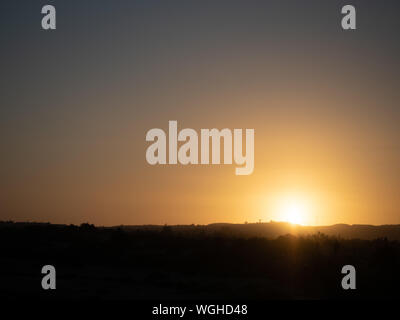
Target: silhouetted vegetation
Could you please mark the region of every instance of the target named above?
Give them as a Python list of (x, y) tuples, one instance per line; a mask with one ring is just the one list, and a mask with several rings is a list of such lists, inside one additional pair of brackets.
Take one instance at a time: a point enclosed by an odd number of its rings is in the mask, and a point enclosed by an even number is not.
[[(209, 298), (277, 299), (285, 298), (345, 298), (398, 297), (400, 285), (400, 242), (381, 238), (373, 240), (347, 239), (326, 235), (320, 232), (307, 235), (282, 235), (273, 239), (257, 236), (244, 236), (232, 231), (228, 225), (218, 228), (203, 226), (156, 226), (101, 228), (89, 224), (75, 225), (27, 224), (4, 222), (0, 224), (1, 280), (0, 296), (7, 297), (36, 296), (42, 297), (155, 299)], [(52, 292), (41, 290), (41, 267), (46, 264), (55, 265), (57, 272), (57, 290)], [(357, 272), (357, 290), (342, 290), (341, 285), (341, 268), (348, 264), (355, 265)]]

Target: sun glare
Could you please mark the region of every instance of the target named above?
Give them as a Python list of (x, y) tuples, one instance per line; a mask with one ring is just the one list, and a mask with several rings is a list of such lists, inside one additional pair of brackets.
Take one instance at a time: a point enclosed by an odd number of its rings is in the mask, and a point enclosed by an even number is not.
[(293, 198), (289, 197), (291, 198), (286, 198), (282, 199), (278, 207), (279, 212), (280, 220), (294, 224), (304, 225), (307, 224), (309, 213), (309, 207), (304, 199)]

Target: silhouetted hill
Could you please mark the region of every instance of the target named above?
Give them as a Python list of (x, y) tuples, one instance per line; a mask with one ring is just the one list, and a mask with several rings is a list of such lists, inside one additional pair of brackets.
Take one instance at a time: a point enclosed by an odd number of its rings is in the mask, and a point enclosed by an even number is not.
[[(268, 223), (255, 223), (239, 224), (217, 223), (206, 225), (173, 225), (168, 227), (173, 231), (184, 234), (186, 233), (195, 234), (200, 233), (225, 235), (249, 238), (250, 237), (265, 237), (271, 239), (284, 235), (289, 234), (297, 236), (305, 236), (320, 233), (345, 239), (356, 239), (371, 240), (379, 238), (386, 238), (389, 240), (400, 240), (400, 225), (383, 225), (379, 226), (367, 225), (357, 225), (337, 224), (330, 226), (306, 226), (294, 225), (282, 222), (270, 222)], [(147, 230), (157, 231), (161, 230), (166, 226), (150, 225), (142, 226), (119, 226), (125, 230)]]
[[(267, 223), (250, 223), (242, 224), (216, 223), (205, 225), (143, 225), (125, 225), (109, 227), (96, 227), (99, 229), (121, 229), (127, 231), (161, 231), (167, 227), (171, 231), (183, 234), (207, 234), (232, 236), (248, 238), (251, 237), (264, 237), (269, 239), (273, 239), (280, 236), (290, 234), (297, 236), (305, 236), (320, 233), (327, 235), (345, 239), (356, 239), (371, 240), (379, 238), (386, 238), (389, 240), (400, 240), (400, 225), (383, 225), (379, 226), (354, 224), (356, 225), (338, 224), (327, 226), (307, 226), (295, 225), (283, 222), (271, 222)], [(47, 226), (51, 223), (25, 222), (10, 222), (0, 221), (0, 228), (11, 225), (15, 228), (21, 228), (29, 226)], [(52, 224), (52, 226), (66, 227), (66, 225), (57, 225)], [(88, 224), (82, 224), (88, 226), (95, 226)]]
[[(180, 299), (231, 299), (368, 298), (400, 298), (400, 242), (387, 239), (398, 239), (399, 226), (336, 225), (327, 227), (303, 227), (282, 223), (232, 224), (213, 224), (205, 226), (142, 226), (96, 227), (90, 224), (74, 225), (55, 225), (43, 223), (23, 223), (1, 222), (0, 227), (0, 298), (43, 298)], [(41, 289), (41, 268), (46, 264), (55, 265), (57, 272), (57, 290), (50, 292)], [(349, 264), (355, 266), (357, 273), (357, 290), (345, 290), (341, 289), (342, 267)], [(353, 238), (374, 239), (376, 240), (348, 239)]]

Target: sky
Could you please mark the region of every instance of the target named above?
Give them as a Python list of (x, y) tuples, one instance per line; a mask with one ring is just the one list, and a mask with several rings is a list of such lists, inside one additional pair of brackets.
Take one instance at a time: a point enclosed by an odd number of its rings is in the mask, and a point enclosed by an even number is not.
[[(241, 223), (284, 219), (281, 202), (292, 201), (303, 207), (303, 224), (326, 225), (338, 223), (359, 224), (400, 224), (400, 82), (399, 1), (278, 0), (274, 1), (128, 1), (121, 0), (41, 1), (3, 0), (0, 4), (0, 148), (0, 220), (29, 221), (75, 224), (88, 222), (99, 225), (142, 224), (205, 224), (217, 222)], [(251, 176), (234, 175), (234, 165), (148, 165), (145, 156), (149, 143), (145, 139), (148, 129), (161, 128), (168, 133), (168, 120), (178, 120), (178, 128), (255, 129), (255, 168)], [(54, 4), (57, 14), (57, 30), (47, 31), (41, 29), (41, 7), (46, 4)], [(357, 11), (357, 29), (345, 31), (341, 28), (341, 7), (347, 4), (353, 4)]]

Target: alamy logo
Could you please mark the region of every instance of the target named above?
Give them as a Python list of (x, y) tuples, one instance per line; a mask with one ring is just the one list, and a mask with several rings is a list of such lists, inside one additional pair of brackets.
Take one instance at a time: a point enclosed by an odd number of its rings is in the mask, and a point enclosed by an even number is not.
[[(210, 141), (211, 143), (211, 164), (221, 164), (221, 158), (220, 154), (221, 146), (221, 141), (223, 138), (223, 147), (224, 151), (223, 160), (223, 164), (232, 164), (232, 160), (242, 167), (237, 167), (235, 171), (236, 175), (248, 175), (252, 173), (254, 169), (254, 129), (246, 129), (245, 134), (246, 151), (243, 156), (243, 145), (242, 141), (243, 135), (242, 129), (234, 129), (233, 132), (229, 129), (201, 129), (200, 136), (200, 152), (199, 149), (199, 140), (197, 132), (195, 130), (187, 128), (178, 132), (177, 125), (177, 121), (169, 121), (168, 144), (168, 164), (173, 165), (179, 163), (184, 165), (191, 164), (210, 164)], [(149, 146), (146, 152), (146, 159), (148, 163), (152, 165), (161, 164), (167, 164), (167, 140), (166, 133), (161, 129), (156, 128), (148, 131), (146, 135), (146, 141), (156, 141)], [(185, 142), (180, 146), (178, 151), (178, 142)]]
[(41, 13), (44, 14), (44, 15), (41, 22), (42, 28), (42, 29), (47, 30), (55, 30), (56, 28), (56, 10), (54, 6), (50, 5), (46, 5), (42, 7)]
[(356, 28), (356, 10), (354, 6), (350, 5), (346, 5), (342, 8), (341, 13), (346, 15), (342, 18), (342, 22), (341, 22), (343, 30), (355, 30)]
[(52, 290), (56, 289), (56, 271), (54, 266), (50, 265), (46, 265), (42, 267), (41, 273), (46, 275), (42, 278), (41, 286), (42, 285), (43, 290), (54, 289)]
[(341, 272), (342, 274), (346, 274), (346, 276), (344, 276), (341, 283), (342, 287), (344, 290), (353, 289), (353, 290), (356, 289), (356, 271), (354, 266), (350, 265), (344, 265)]

